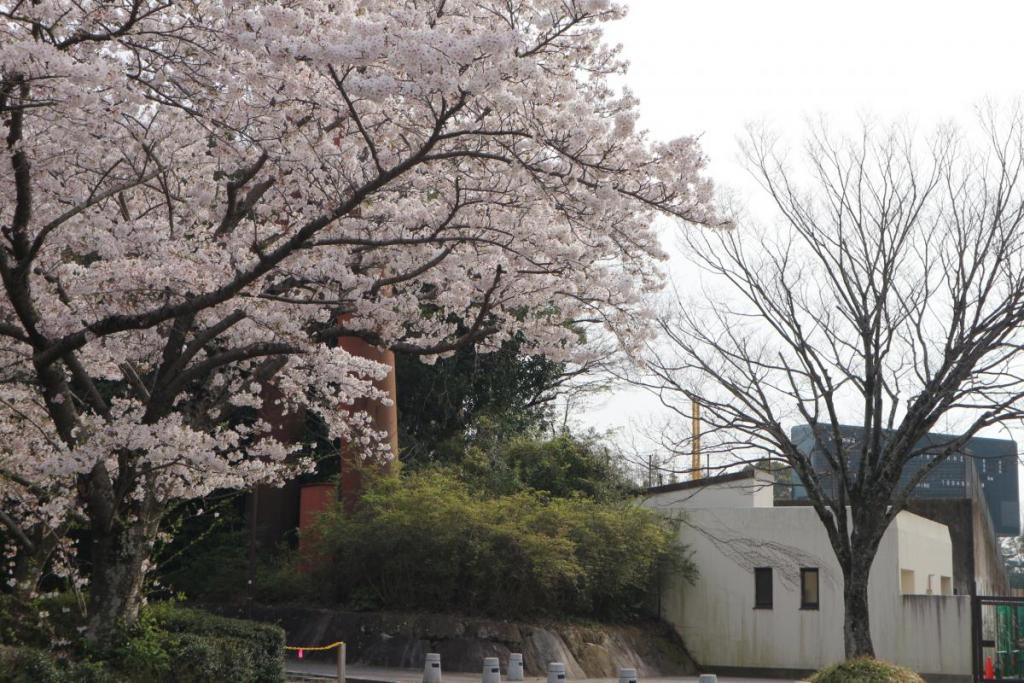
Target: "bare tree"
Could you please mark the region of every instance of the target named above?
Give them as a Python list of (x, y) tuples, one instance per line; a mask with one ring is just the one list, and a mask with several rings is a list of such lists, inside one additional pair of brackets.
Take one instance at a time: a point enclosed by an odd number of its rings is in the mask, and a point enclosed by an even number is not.
[[(681, 415), (689, 416), (691, 399), (700, 403), (705, 425), (705, 446), (732, 451), (735, 460), (773, 458), (790, 466), (802, 481), (832, 545), (844, 578), (846, 656), (874, 655), (868, 616), (868, 575), (882, 535), (923, 477), (982, 430), (1020, 419), (1024, 385), (1019, 370), (1024, 318), (1024, 195), (1024, 127), (1018, 113), (1008, 122), (985, 116), (979, 145), (962, 133), (944, 128), (926, 140), (900, 127), (877, 130), (866, 124), (856, 139), (835, 137), (823, 124), (813, 128), (798, 165), (790, 165), (772, 136), (752, 130), (743, 145), (749, 167), (780, 213), (780, 225), (768, 230), (741, 224), (738, 230), (686, 234), (689, 250), (706, 276), (705, 299), (693, 302), (678, 295), (660, 324), (664, 339), (647, 349), (645, 384)], [(793, 425), (808, 425), (814, 448), (798, 447), (789, 430)], [(938, 440), (928, 434), (935, 428), (953, 426), (955, 436)], [(854, 425), (862, 436), (851, 439), (847, 425)]]

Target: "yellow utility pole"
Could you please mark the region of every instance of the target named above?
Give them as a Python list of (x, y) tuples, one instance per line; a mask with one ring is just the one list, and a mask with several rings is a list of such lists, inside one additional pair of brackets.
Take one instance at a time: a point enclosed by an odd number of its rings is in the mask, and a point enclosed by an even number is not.
[(691, 465), (691, 480), (697, 480), (702, 477), (701, 464), (701, 449), (700, 438), (701, 434), (700, 413), (700, 404), (695, 400), (691, 401), (692, 409), (692, 429), (691, 450), (692, 454)]

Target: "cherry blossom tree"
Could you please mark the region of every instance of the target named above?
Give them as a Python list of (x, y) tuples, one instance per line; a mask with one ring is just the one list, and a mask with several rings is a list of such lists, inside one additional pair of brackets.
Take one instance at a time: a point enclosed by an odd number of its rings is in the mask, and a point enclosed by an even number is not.
[(608, 84), (625, 64), (602, 40), (601, 23), (621, 16), (622, 9), (603, 0), (286, 0), (265, 2), (186, 0), (0, 0), (0, 103), (7, 171), (0, 175), (0, 434), (0, 519), (24, 588), (31, 591), (37, 570), (66, 542), (66, 529), (84, 525), (89, 543), (90, 638), (104, 640), (118, 621), (136, 618), (154, 538), (168, 504), (216, 489), (279, 480), (304, 466), (257, 416), (268, 384), (282, 409), (314, 411), (334, 437), (372, 447), (378, 437), (357, 412), (338, 409), (366, 397), (384, 400), (372, 386), (386, 368), (346, 353), (332, 341), (344, 334), (429, 359), (472, 343), (493, 347), (517, 333), (528, 340), (524, 351), (572, 360), (577, 338), (566, 322), (604, 325), (626, 344), (648, 335), (647, 293), (659, 287), (661, 251), (651, 221), (660, 212), (697, 224), (715, 224), (702, 156), (693, 138), (653, 144), (635, 129), (636, 101)]

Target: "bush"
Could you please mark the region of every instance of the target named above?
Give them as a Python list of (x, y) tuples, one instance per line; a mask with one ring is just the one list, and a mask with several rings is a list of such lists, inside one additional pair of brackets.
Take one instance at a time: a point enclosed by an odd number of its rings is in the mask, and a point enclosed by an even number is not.
[(825, 668), (815, 674), (809, 679), (811, 683), (924, 683), (924, 679), (909, 669), (886, 662), (868, 658), (851, 660)]
[(288, 552), (266, 559), (257, 566), (255, 576), (254, 596), (256, 600), (267, 603), (300, 602), (310, 596), (316, 595), (320, 589), (314, 577), (302, 567), (303, 562), (297, 553)]
[(46, 649), (56, 641), (69, 641), (77, 639), (79, 634), (77, 628), (82, 624), (83, 608), (72, 593), (65, 593), (37, 597), (27, 601), (21, 600), (11, 594), (0, 594), (0, 645), (25, 646)]
[(56, 662), (48, 652), (39, 649), (26, 647), (2, 647), (0, 651), (0, 683), (63, 683), (64, 678)]
[(229, 529), (211, 533), (189, 546), (186, 534), (182, 534), (182, 540), (175, 539), (187, 548), (167, 569), (161, 568), (159, 580), (173, 594), (185, 594), (188, 599), (203, 602), (210, 602), (244, 596), (249, 569), (248, 554), (248, 532), (235, 529)]
[(157, 633), (163, 634), (164, 650), (172, 657), (173, 680), (204, 681), (235, 680), (256, 683), (276, 683), (283, 680), (283, 663), (284, 631), (277, 626), (216, 616), (199, 610), (182, 608), (169, 603), (163, 603), (150, 608), (148, 612)]
[(622, 500), (635, 490), (627, 475), (605, 446), (593, 437), (578, 437), (565, 432), (548, 439), (518, 438), (502, 442), (467, 447), (458, 466), (461, 478), (494, 494), (509, 494), (519, 491), (537, 491), (556, 497), (582, 496), (605, 501)]
[(38, 610), (31, 604), (18, 600), (14, 595), (6, 594), (0, 594), (0, 645), (45, 647), (48, 642), (52, 641), (52, 633), (45, 623), (37, 617)]
[(99, 663), (62, 661), (57, 660), (52, 653), (37, 648), (23, 647), (0, 647), (0, 683), (115, 683), (116, 679), (105, 666)]
[[(24, 605), (8, 600), (0, 601), (0, 608), (13, 608), (2, 613), (4, 642), (13, 643), (18, 647), (0, 647), (0, 683), (110, 683), (114, 681), (154, 683), (218, 683), (229, 680), (250, 683), (278, 683), (284, 680), (283, 663), (284, 631), (276, 626), (221, 617), (167, 603), (152, 605), (144, 609), (138, 624), (125, 632), (119, 644), (108, 651), (91, 651), (79, 641), (79, 647), (59, 655), (44, 649), (58, 638), (67, 642), (67, 633), (77, 636), (79, 623), (71, 620), (76, 612), (57, 608), (67, 601), (59, 597)], [(47, 607), (63, 619), (40, 621), (37, 616), (40, 606)], [(70, 654), (85, 661), (73, 661), (61, 658)], [(11, 617), (12, 612), (21, 615), (16, 619)]]
[(335, 599), (352, 608), (466, 612), (513, 618), (550, 614), (592, 617), (623, 617), (637, 614), (660, 567), (668, 565), (693, 574), (676, 541), (674, 529), (661, 518), (626, 501), (608, 503), (580, 497), (548, 500), (536, 491), (489, 498), (471, 493), (469, 487), (449, 472), (428, 470), (400, 479), (383, 477), (370, 485), (353, 515), (337, 510), (324, 514), (310, 539), (323, 569), (317, 571), (320, 585), (333, 586)]
[(258, 601), (273, 603), (299, 600), (311, 594), (314, 587), (308, 574), (299, 570), (296, 554), (283, 543), (274, 548), (262, 549), (253, 569), (254, 587), (252, 594), (246, 589), (251, 570), (247, 555), (249, 541), (243, 533), (230, 531), (213, 537), (222, 545), (211, 544), (208, 537), (201, 546), (192, 549), (180, 559), (173, 571), (161, 574), (161, 582), (171, 595), (185, 595), (187, 599), (202, 604), (235, 603), (253, 596)]

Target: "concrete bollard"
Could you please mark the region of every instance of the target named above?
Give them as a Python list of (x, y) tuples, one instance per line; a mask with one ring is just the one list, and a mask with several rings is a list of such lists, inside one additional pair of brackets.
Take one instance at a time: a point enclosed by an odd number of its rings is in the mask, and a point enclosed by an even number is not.
[(701, 674), (699, 677), (699, 683), (717, 683), (717, 675), (713, 674)]
[(483, 659), (482, 676), (481, 683), (501, 683), (501, 678), (499, 665), (499, 661), (497, 657), (488, 657)]
[(524, 666), (523, 655), (520, 653), (510, 653), (509, 658), (507, 672), (507, 677), (508, 681), (524, 681)]
[(637, 674), (635, 668), (619, 668), (619, 676), (618, 683), (637, 683)]
[(441, 671), (441, 658), (439, 653), (426, 653), (425, 660), (423, 678), (423, 683), (441, 683), (442, 674)]
[(566, 679), (565, 668), (564, 663), (558, 662), (551, 662), (548, 666), (547, 683), (564, 683)]

